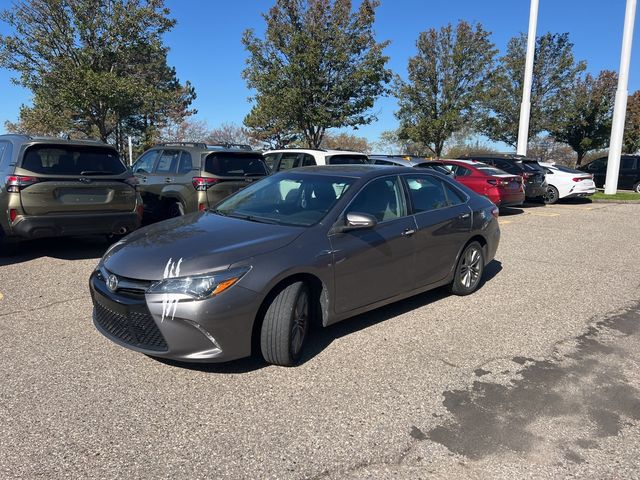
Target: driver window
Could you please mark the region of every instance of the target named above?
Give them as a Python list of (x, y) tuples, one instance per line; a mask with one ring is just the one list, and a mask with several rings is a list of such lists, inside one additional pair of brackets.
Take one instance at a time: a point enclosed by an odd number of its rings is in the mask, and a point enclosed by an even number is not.
[(153, 170), (154, 164), (160, 150), (152, 150), (143, 154), (135, 163), (133, 167), (133, 173), (151, 173)]
[(347, 209), (346, 213), (363, 213), (371, 215), (376, 218), (377, 222), (382, 222), (395, 219), (406, 215), (406, 208), (403, 190), (398, 176), (377, 179), (365, 186)]

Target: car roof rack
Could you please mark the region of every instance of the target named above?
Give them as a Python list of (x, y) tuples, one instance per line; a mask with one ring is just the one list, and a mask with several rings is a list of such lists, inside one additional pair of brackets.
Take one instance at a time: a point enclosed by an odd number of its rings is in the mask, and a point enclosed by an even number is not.
[(254, 149), (249, 145), (248, 144), (234, 143), (211, 143), (213, 144), (209, 144), (205, 147), (212, 149), (210, 148), (216, 148), (235, 149), (251, 151)]
[(207, 147), (206, 143), (200, 142), (163, 142), (165, 143), (160, 143), (156, 145), (159, 146), (182, 146), (200, 148), (206, 149)]

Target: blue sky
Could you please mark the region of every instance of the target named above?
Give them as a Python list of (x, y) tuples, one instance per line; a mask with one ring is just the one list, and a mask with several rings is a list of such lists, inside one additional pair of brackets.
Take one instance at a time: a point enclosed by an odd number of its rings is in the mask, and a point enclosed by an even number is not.
[[(169, 62), (176, 67), (180, 80), (189, 80), (195, 85), (198, 96), (195, 105), (199, 112), (197, 118), (207, 121), (211, 128), (224, 122), (240, 124), (250, 107), (247, 98), (250, 94), (240, 76), (246, 55), (240, 40), (243, 30), (250, 27), (261, 33), (265, 25), (260, 14), (273, 5), (273, 0), (165, 0), (179, 24), (165, 38), (170, 49)], [(493, 35), (493, 41), (500, 50), (504, 49), (509, 38), (527, 29), (529, 6), (528, 0), (459, 0), (451, 1), (417, 0), (383, 0), (377, 15), (375, 30), (379, 40), (392, 40), (386, 52), (390, 57), (389, 68), (404, 76), (408, 58), (415, 54), (415, 41), (419, 32), (463, 19), (472, 22), (481, 22)], [(602, 69), (618, 70), (625, 0), (541, 0), (537, 34), (569, 32), (577, 59), (588, 61), (588, 70), (596, 73)], [(0, 133), (6, 120), (16, 121), (20, 105), (30, 101), (30, 93), (10, 83), (11, 72), (0, 69)], [(389, 97), (376, 102), (377, 122), (360, 128), (356, 133), (374, 141), (381, 131), (396, 128), (395, 101)], [(640, 89), (640, 18), (636, 23), (629, 92)], [(12, 0), (0, 0), (0, 10), (11, 8)], [(9, 33), (7, 25), (0, 23), (0, 35)]]

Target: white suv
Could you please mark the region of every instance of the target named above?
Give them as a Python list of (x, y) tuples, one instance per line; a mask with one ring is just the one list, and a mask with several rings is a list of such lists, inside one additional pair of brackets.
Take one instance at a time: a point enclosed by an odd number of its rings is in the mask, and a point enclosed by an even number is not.
[(583, 197), (591, 195), (596, 192), (596, 187), (591, 174), (565, 166), (552, 163), (547, 163), (539, 162), (546, 172), (547, 190), (543, 198), (546, 204), (554, 204), (560, 199), (564, 198)]
[(286, 149), (272, 150), (264, 152), (264, 159), (272, 172), (276, 172), (304, 166), (325, 165), (364, 164), (369, 164), (368, 156), (360, 152), (337, 150), (313, 149), (300, 149), (288, 148)]

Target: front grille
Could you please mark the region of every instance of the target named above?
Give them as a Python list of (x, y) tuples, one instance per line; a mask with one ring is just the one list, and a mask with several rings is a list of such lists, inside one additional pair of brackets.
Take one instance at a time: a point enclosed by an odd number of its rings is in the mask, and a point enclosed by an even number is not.
[(113, 311), (96, 301), (94, 303), (96, 323), (110, 335), (124, 342), (133, 346), (148, 350), (159, 351), (167, 351), (168, 347), (164, 338), (151, 315), (149, 313), (133, 312), (129, 312), (128, 315), (122, 315)]

